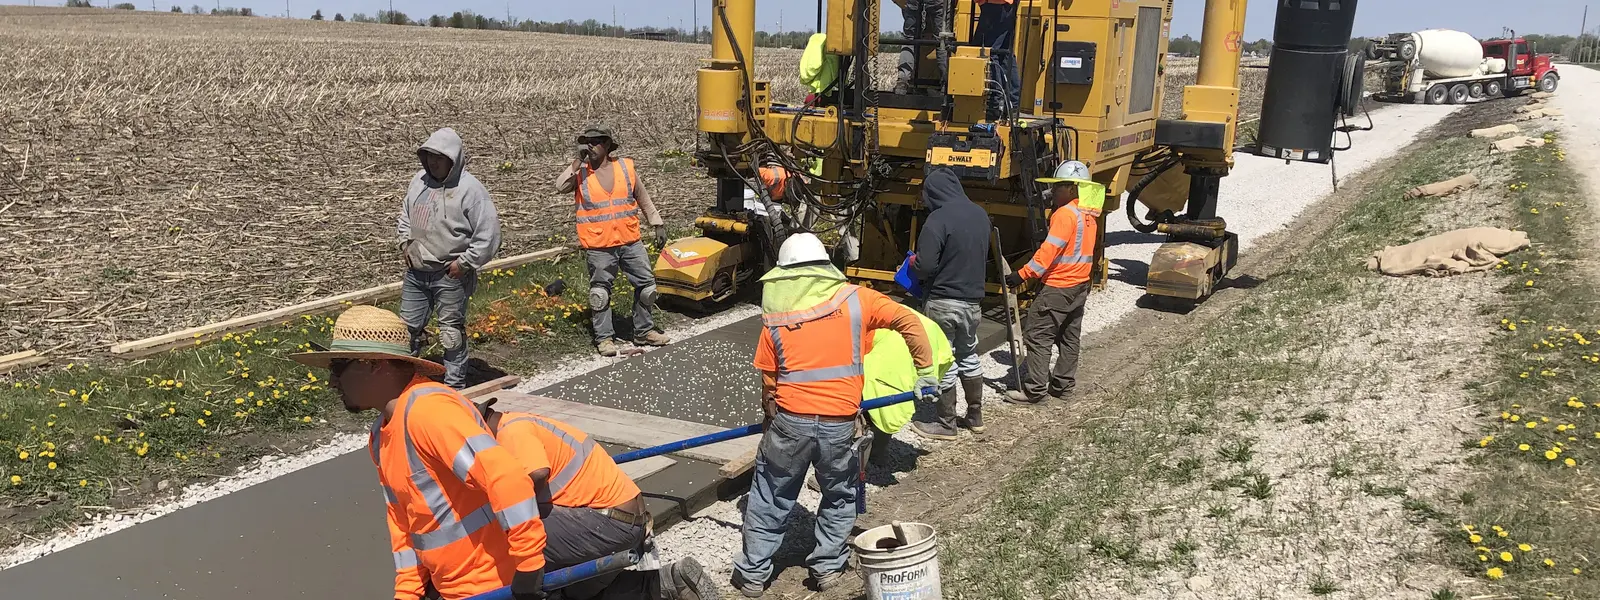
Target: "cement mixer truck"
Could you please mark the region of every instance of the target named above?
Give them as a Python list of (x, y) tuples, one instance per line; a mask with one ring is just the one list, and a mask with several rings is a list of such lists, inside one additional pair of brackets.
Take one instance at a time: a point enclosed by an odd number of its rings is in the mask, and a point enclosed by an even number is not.
[(1379, 99), (1430, 104), (1461, 104), (1494, 98), (1518, 96), (1530, 89), (1552, 93), (1558, 87), (1560, 77), (1553, 65), (1551, 55), (1538, 55), (1531, 43), (1513, 33), (1512, 37), (1481, 42), (1469, 34), (1454, 30), (1432, 29), (1415, 32), (1392, 34), (1382, 39), (1370, 41), (1366, 49), (1367, 57), (1384, 77), (1384, 91), (1378, 95)]

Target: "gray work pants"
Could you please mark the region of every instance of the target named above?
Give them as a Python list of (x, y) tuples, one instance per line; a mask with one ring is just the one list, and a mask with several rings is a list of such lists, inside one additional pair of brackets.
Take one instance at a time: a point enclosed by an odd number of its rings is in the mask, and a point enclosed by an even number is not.
[(950, 343), (955, 362), (952, 368), (946, 371), (940, 383), (941, 392), (956, 386), (958, 376), (963, 378), (982, 377), (980, 358), (976, 352), (978, 337), (977, 329), (981, 317), (980, 304), (975, 301), (941, 298), (930, 298), (924, 305), (925, 315), (938, 325)]
[[(1080, 337), (1085, 304), (1089, 293), (1089, 286), (1087, 282), (1068, 288), (1044, 287), (1042, 292), (1032, 301), (1023, 319), (1024, 335), (1027, 353), (1023, 393), (1030, 399), (1042, 398), (1047, 394), (1065, 398), (1075, 390), (1080, 348)], [(1060, 352), (1052, 369), (1050, 364), (1052, 347)]]
[[(935, 39), (950, 17), (948, 10), (951, 0), (907, 0), (901, 9), (903, 24), (902, 33), (906, 39)], [(922, 47), (902, 46), (899, 55), (897, 82), (908, 85), (914, 78), (914, 53), (920, 53)], [(946, 73), (948, 69), (948, 56), (940, 51), (937, 55), (940, 73)]]
[(616, 337), (612, 322), (611, 297), (612, 287), (620, 269), (635, 289), (633, 308), (633, 335), (637, 338), (655, 329), (651, 312), (657, 297), (657, 291), (652, 268), (644, 245), (641, 241), (610, 248), (598, 249), (585, 249), (589, 279), (589, 301), (592, 314), (591, 318), (596, 342)]
[(468, 357), (468, 342), (465, 329), (468, 300), (475, 290), (477, 279), (475, 272), (468, 272), (459, 280), (451, 277), (443, 270), (434, 272), (409, 269), (404, 277), (400, 304), (399, 315), (406, 323), (410, 333), (412, 355), (419, 354), (426, 337), (425, 329), (431, 315), (437, 310), (441, 344), (444, 348), (445, 384), (457, 389), (465, 388)]
[[(645, 526), (623, 523), (592, 509), (555, 506), (543, 520), (546, 536), (546, 573), (590, 561), (639, 546), (645, 538)], [(630, 588), (650, 582), (656, 576), (655, 571), (645, 571), (643, 576), (631, 571), (623, 571), (577, 583), (561, 591), (567, 599), (578, 599), (594, 597), (604, 592), (606, 597), (612, 597), (622, 588)]]

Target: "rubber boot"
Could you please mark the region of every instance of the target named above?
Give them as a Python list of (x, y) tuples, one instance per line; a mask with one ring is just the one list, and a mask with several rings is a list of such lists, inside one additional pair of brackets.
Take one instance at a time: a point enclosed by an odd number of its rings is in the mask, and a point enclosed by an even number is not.
[(985, 429), (981, 414), (981, 409), (984, 380), (980, 377), (962, 377), (961, 383), (967, 405), (966, 416), (961, 424), (974, 433), (983, 433)]
[(914, 432), (926, 438), (937, 440), (953, 440), (958, 438), (958, 432), (954, 426), (955, 418), (956, 388), (953, 386), (942, 391), (936, 408), (937, 420), (928, 423), (914, 422), (910, 424)]
[(691, 557), (686, 557), (678, 561), (668, 564), (660, 571), (661, 583), (661, 597), (665, 600), (717, 600), (719, 596), (716, 585), (698, 562)]

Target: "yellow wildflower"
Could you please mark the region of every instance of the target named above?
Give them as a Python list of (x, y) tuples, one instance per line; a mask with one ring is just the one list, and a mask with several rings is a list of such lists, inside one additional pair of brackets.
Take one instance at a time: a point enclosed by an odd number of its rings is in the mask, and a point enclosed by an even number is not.
[(1474, 534), (1469, 537), (1469, 542), (1476, 544), (1481, 543), (1482, 539), (1481, 535)]
[(1500, 560), (1504, 562), (1514, 562), (1514, 556), (1509, 552), (1501, 552), (1499, 555)]
[(20, 485), (23, 479), (18, 475), (12, 475), (10, 479), (12, 485)]
[(1496, 568), (1491, 568), (1486, 571), (1486, 575), (1491, 579), (1496, 580), (1500, 579), (1504, 577), (1504, 573), (1502, 569), (1498, 567), (1494, 567)]
[(1518, 549), (1523, 552), (1529, 552), (1532, 550), (1532, 546), (1526, 543), (1518, 544)]
[(1564, 459), (1564, 464), (1568, 467), (1575, 467), (1577, 463), (1574, 459), (1570, 458)]

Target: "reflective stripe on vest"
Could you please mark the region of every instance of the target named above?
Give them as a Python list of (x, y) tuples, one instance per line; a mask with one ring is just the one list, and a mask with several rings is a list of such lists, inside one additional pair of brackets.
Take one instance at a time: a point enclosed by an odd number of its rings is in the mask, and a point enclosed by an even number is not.
[[(408, 425), (409, 413), (417, 398), (428, 394), (444, 392), (454, 394), (450, 388), (436, 384), (424, 384), (416, 387), (405, 399), (400, 425), (412, 483), (423, 497), (438, 527), (432, 532), (409, 534), (411, 544), (416, 551), (424, 551), (439, 548), (468, 537), (493, 521), (498, 521), (502, 528), (509, 529), (538, 517), (537, 499), (531, 498), (498, 512), (493, 511), (490, 503), (486, 502), (479, 508), (459, 518), (439, 483), (427, 470), (409, 434)], [(477, 453), (497, 445), (493, 437), (487, 433), (469, 437), (452, 460), (451, 469), (458, 479), (466, 480), (471, 468), (475, 463)], [(375, 420), (368, 448), (376, 463), (382, 420)], [(477, 409), (457, 397), (484, 429), (489, 429)], [(392, 490), (384, 486), (386, 500), (392, 503), (399, 502)], [(397, 570), (402, 557), (396, 555)]]
[[(855, 285), (846, 285), (828, 301), (808, 309), (763, 315), (763, 324), (768, 327), (772, 339), (777, 373), (777, 382), (782, 383), (807, 383), (860, 376), (864, 374), (862, 363), (861, 347), (863, 322), (861, 305), (856, 293), (858, 289)], [(830, 367), (793, 371), (787, 369), (781, 333), (783, 328), (815, 320), (829, 315), (839, 310), (841, 306), (848, 306), (851, 331), (851, 342), (852, 360), (849, 364)]]
[(591, 436), (580, 443), (566, 432), (554, 424), (534, 416), (519, 416), (501, 423), (499, 427), (503, 430), (507, 425), (519, 422), (531, 422), (554, 434), (573, 450), (573, 455), (559, 473), (552, 474), (548, 482), (548, 486), (552, 497), (559, 495), (564, 488), (578, 473), (596, 447), (596, 444)]
[[(1054, 235), (1048, 235), (1044, 243), (1064, 249), (1053, 261), (1053, 265), (1093, 263), (1093, 255), (1083, 255), (1083, 246), (1084, 224), (1082, 213), (1075, 207), (1068, 205), (1062, 208), (1072, 213), (1076, 227), (1075, 236), (1073, 246), (1068, 253), (1065, 247), (1066, 241)], [(1030, 260), (1027, 266), (1042, 275), (1047, 269), (1035, 260)]]
[[(634, 195), (634, 175), (631, 159), (621, 158), (604, 167), (616, 170), (612, 175), (612, 188), (616, 189), (619, 177), (622, 181), (624, 193), (621, 197), (616, 197), (604, 200), (593, 200), (594, 195), (590, 181), (598, 179), (597, 172), (585, 166), (585, 172), (577, 191), (578, 214), (576, 219), (577, 223), (597, 223), (638, 216), (637, 204)], [(600, 214), (584, 214), (590, 211), (598, 211), (619, 206), (630, 207), (625, 210)], [(604, 190), (608, 196), (612, 194), (612, 190)]]
[(409, 549), (402, 551), (393, 553), (393, 557), (395, 568), (397, 572), (418, 566), (418, 558), (415, 551)]

